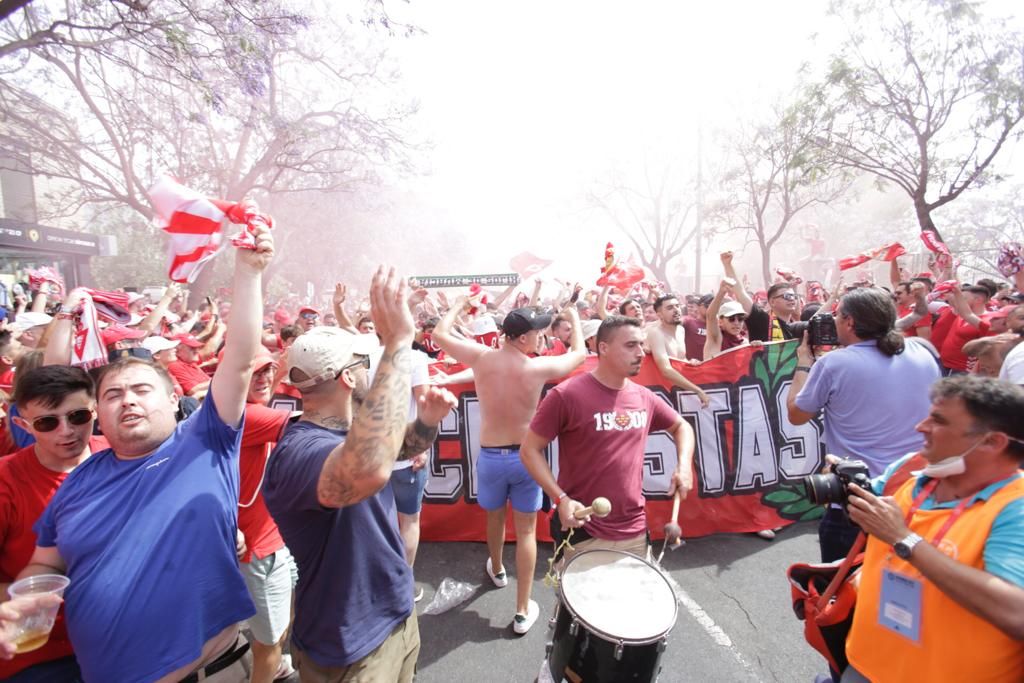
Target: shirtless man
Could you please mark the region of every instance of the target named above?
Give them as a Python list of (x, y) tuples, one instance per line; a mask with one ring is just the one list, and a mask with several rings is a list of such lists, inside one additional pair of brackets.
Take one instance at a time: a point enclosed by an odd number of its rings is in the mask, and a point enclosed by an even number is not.
[(507, 314), (502, 324), (504, 344), (497, 350), (454, 336), (450, 331), (458, 315), (468, 309), (465, 297), (458, 300), (434, 329), (433, 340), (449, 355), (473, 370), (481, 414), (480, 452), (478, 460), (478, 502), (487, 512), (487, 538), (489, 554), (485, 569), (495, 585), (501, 587), (508, 585), (502, 561), (505, 532), (506, 501), (511, 500), (516, 534), (517, 604), (513, 626), (516, 633), (525, 634), (539, 615), (539, 606), (530, 598), (536, 559), (536, 513), (541, 507), (542, 491), (522, 465), (518, 450), (536, 410), (544, 383), (566, 375), (582, 363), (586, 353), (578, 316), (574, 306), (567, 306), (561, 314), (572, 322), (571, 348), (565, 355), (536, 357), (539, 334), (550, 325), (551, 315), (539, 315), (533, 308), (519, 308)]
[(654, 303), (654, 308), (658, 316), (658, 323), (647, 326), (647, 344), (656, 365), (664, 378), (682, 389), (696, 393), (703, 407), (707, 407), (709, 402), (708, 396), (703, 390), (672, 367), (670, 362), (671, 358), (686, 360), (684, 331), (682, 327), (683, 309), (676, 295), (668, 293), (657, 298)]

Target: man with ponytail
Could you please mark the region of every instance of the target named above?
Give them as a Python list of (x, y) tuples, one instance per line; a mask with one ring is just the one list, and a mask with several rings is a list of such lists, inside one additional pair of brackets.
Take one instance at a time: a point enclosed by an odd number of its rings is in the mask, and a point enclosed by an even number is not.
[[(846, 293), (840, 301), (834, 320), (841, 347), (817, 358), (805, 334), (797, 352), (798, 364), (787, 400), (789, 419), (795, 426), (806, 423), (823, 413), (825, 443), (828, 454), (865, 461), (872, 477), (880, 476), (893, 461), (921, 448), (924, 439), (914, 428), (929, 412), (929, 388), (941, 375), (936, 352), (929, 342), (918, 338), (905, 338), (895, 329), (896, 309), (888, 293), (878, 288), (859, 288)], [(834, 506), (827, 510), (819, 528), (819, 539), (823, 563), (845, 557), (860, 530), (851, 523), (842, 507)]]

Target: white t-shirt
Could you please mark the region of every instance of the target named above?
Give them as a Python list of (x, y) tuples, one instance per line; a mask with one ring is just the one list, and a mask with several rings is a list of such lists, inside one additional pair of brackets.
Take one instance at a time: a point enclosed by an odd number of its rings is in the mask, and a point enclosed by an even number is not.
[(1012, 349), (1005, 359), (1000, 370), (999, 379), (1008, 381), (1019, 385), (1024, 383), (1024, 342), (1020, 342), (1014, 349)]

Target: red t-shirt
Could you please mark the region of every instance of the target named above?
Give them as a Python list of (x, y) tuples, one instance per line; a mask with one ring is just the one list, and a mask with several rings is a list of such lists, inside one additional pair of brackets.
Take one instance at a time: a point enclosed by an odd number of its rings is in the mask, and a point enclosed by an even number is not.
[(13, 391), (14, 377), (14, 368), (10, 368), (0, 374), (0, 389), (10, 395)]
[[(925, 314), (919, 321), (909, 328), (904, 329), (902, 332), (906, 337), (915, 337), (919, 336), (918, 330), (924, 328), (932, 328), (932, 319), (930, 314)], [(913, 312), (915, 306), (899, 307), (897, 313), (897, 318), (905, 317)]]
[(209, 382), (211, 378), (200, 368), (198, 364), (185, 362), (176, 360), (168, 365), (167, 370), (175, 380), (179, 383), (186, 394), (190, 393), (197, 385)]
[(946, 337), (952, 328), (953, 324), (958, 317), (951, 306), (946, 306), (940, 310), (932, 326), (932, 332), (930, 340), (936, 349), (941, 351)]
[[(37, 538), (32, 528), (56, 491), (66, 478), (68, 473), (52, 471), (40, 464), (35, 454), (35, 443), (0, 460), (0, 582), (10, 583), (28, 563), (35, 549)], [(15, 656), (12, 660), (0, 660), (0, 680), (4, 680), (27, 667), (43, 662), (55, 660), (72, 654), (72, 647), (66, 631), (62, 607), (48, 642), (37, 650)], [(89, 444), (92, 454), (110, 447), (104, 437), (92, 437)]]
[(687, 359), (693, 359), (703, 361), (704, 346), (707, 338), (706, 325), (706, 321), (688, 316), (683, 318), (682, 325), (684, 329), (685, 351)]
[(554, 387), (543, 399), (530, 425), (532, 431), (547, 439), (558, 438), (559, 485), (571, 498), (588, 504), (599, 495), (608, 498), (612, 506), (612, 512), (604, 518), (593, 517), (585, 528), (593, 537), (609, 540), (620, 540), (637, 536), (647, 531), (642, 487), (645, 447), (649, 433), (670, 428), (681, 418), (670, 406), (648, 389), (628, 380), (623, 390), (609, 389), (588, 372), (577, 376)]
[(284, 543), (277, 526), (266, 507), (262, 493), (263, 478), (270, 453), (286, 426), (290, 415), (288, 411), (272, 409), (262, 405), (250, 403), (246, 405), (244, 426), (240, 451), (240, 487), (238, 525), (245, 539), (247, 550), (241, 561), (249, 563), (253, 554), (260, 560), (282, 548)]
[(558, 338), (553, 339), (551, 348), (545, 349), (542, 355), (547, 356), (555, 356), (567, 354), (568, 349), (564, 343)]
[(982, 320), (979, 327), (975, 327), (956, 315), (951, 328), (944, 338), (940, 353), (942, 365), (953, 370), (968, 371), (968, 355), (963, 353), (962, 348), (968, 342), (990, 334), (990, 322)]

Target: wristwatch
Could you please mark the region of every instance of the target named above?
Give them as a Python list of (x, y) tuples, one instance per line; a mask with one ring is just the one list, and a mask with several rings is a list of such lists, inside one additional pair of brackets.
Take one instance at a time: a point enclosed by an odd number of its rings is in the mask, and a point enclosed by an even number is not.
[(904, 560), (909, 560), (915, 546), (924, 539), (921, 536), (913, 532), (892, 546), (895, 553), (898, 557)]

